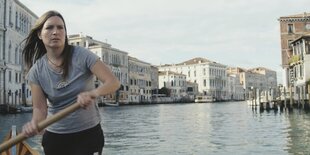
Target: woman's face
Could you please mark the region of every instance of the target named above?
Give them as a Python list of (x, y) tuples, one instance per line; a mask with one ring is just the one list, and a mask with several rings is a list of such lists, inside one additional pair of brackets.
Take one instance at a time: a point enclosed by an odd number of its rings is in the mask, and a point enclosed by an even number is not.
[(39, 37), (43, 42), (47, 50), (52, 49), (59, 49), (60, 47), (61, 51), (64, 47), (65, 45), (65, 38), (66, 32), (63, 20), (59, 17), (57, 16), (53, 16), (49, 18), (48, 19), (44, 24), (41, 30), (38, 35)]

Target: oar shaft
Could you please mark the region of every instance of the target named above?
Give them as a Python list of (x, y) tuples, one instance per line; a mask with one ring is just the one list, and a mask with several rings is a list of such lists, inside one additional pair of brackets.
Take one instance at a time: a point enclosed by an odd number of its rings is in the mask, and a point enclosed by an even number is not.
[[(38, 123), (38, 130), (40, 131), (52, 124), (63, 118), (69, 114), (75, 111), (80, 108), (80, 105), (76, 103), (75, 103), (53, 115), (47, 118), (41, 122)], [(28, 138), (22, 132), (20, 135), (19, 133), (16, 137), (4, 142), (0, 145), (0, 153), (1, 153), (20, 142)]]

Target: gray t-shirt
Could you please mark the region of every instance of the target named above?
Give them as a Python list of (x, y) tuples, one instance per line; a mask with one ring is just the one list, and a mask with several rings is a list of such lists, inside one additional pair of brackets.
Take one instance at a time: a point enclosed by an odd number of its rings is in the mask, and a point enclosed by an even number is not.
[[(68, 76), (64, 82), (62, 76), (62, 75), (54, 71), (48, 63), (47, 59), (46, 54), (39, 59), (35, 63), (30, 70), (27, 75), (27, 79), (31, 82), (40, 85), (44, 92), (48, 100), (48, 116), (52, 115), (76, 102), (78, 94), (82, 92), (94, 89), (94, 77), (90, 70), (95, 63), (99, 60), (100, 61), (98, 56), (93, 53), (82, 47), (74, 46), (72, 50), (72, 62), (70, 66)], [(48, 127), (47, 130), (52, 132), (59, 133), (71, 133), (80, 131), (91, 128), (100, 123), (100, 116), (97, 104), (93, 104), (86, 109), (79, 109), (53, 124)]]

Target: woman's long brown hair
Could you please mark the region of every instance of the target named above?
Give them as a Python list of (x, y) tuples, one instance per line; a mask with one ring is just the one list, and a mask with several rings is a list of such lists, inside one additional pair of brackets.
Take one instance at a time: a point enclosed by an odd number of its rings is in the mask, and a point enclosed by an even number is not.
[(61, 18), (64, 24), (65, 30), (66, 31), (65, 38), (65, 45), (64, 50), (62, 53), (64, 60), (62, 65), (63, 69), (63, 77), (64, 79), (68, 76), (69, 68), (71, 62), (72, 52), (72, 46), (68, 44), (68, 40), (67, 33), (66, 25), (63, 17), (59, 12), (52, 10), (45, 13), (38, 19), (33, 27), (25, 40), (25, 45), (22, 52), (23, 54), (24, 61), (26, 65), (27, 71), (33, 66), (33, 64), (47, 52), (43, 42), (38, 36), (38, 32), (42, 31), (43, 26), (45, 23), (50, 17), (57, 16)]

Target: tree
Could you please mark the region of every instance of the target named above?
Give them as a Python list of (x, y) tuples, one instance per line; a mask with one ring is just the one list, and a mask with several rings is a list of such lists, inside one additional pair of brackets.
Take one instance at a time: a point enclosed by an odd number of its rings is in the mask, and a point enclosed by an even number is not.
[(165, 87), (162, 87), (161, 90), (160, 88), (158, 93), (160, 94), (164, 94), (169, 97), (171, 93), (171, 90)]

